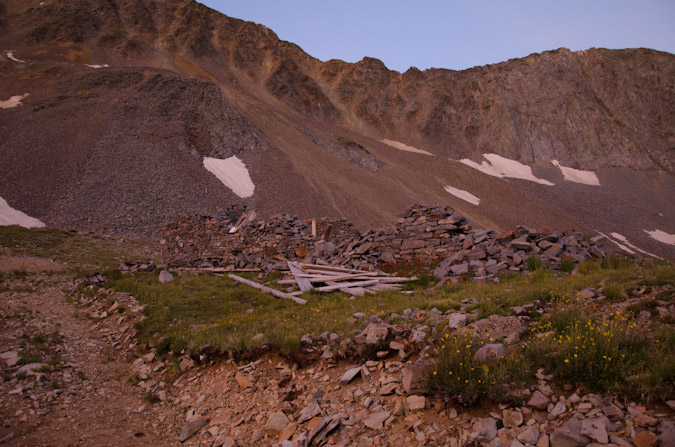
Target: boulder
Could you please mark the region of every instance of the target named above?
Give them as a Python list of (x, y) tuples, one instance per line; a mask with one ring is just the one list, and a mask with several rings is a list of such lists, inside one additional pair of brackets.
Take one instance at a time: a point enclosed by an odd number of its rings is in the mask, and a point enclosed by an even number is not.
[(522, 442), (527, 444), (534, 445), (538, 442), (540, 435), (539, 428), (535, 425), (525, 427), (517, 436), (517, 439)]
[(460, 328), (466, 326), (467, 322), (467, 317), (465, 313), (456, 312), (449, 315), (447, 328), (451, 329)]
[(171, 275), (171, 273), (166, 270), (162, 270), (159, 274), (159, 282), (163, 284), (172, 282), (174, 279), (173, 275)]
[(366, 344), (373, 345), (377, 344), (383, 341), (387, 338), (389, 331), (387, 327), (383, 325), (373, 323), (368, 326), (364, 332), (366, 336), (365, 341)]
[(426, 400), (424, 396), (417, 395), (413, 395), (406, 398), (406, 404), (409, 411), (412, 412), (423, 410), (425, 408)]
[(505, 427), (516, 427), (520, 426), (523, 422), (523, 416), (521, 412), (508, 410), (503, 410), (502, 415), (502, 422)]
[(340, 385), (344, 386), (350, 383), (354, 378), (361, 373), (361, 366), (357, 366), (349, 369), (345, 372), (340, 380)]
[(427, 385), (429, 370), (429, 366), (425, 364), (421, 364), (410, 364), (405, 367), (402, 372), (402, 383), (404, 390), (407, 394), (424, 394), (427, 390)]
[(609, 425), (609, 420), (604, 417), (597, 417), (599, 418), (587, 419), (583, 420), (581, 429), (579, 434), (585, 435), (598, 442), (598, 443), (607, 444), (609, 441), (607, 430), (607, 426)]
[(527, 403), (528, 406), (538, 410), (545, 410), (550, 402), (550, 399), (541, 392), (537, 390), (533, 393), (531, 398)]
[(551, 447), (583, 447), (592, 441), (590, 438), (580, 433), (582, 428), (583, 416), (576, 414), (564, 424), (550, 435), (550, 443)]
[(487, 344), (481, 347), (474, 355), (474, 360), (478, 362), (483, 362), (505, 356), (508, 354), (508, 350), (503, 344), (499, 343), (492, 344)]
[(497, 420), (493, 418), (478, 418), (474, 420), (474, 421), (472, 430), (488, 440), (492, 440), (496, 438), (498, 430), (497, 427)]
[(195, 434), (205, 425), (209, 422), (209, 419), (202, 417), (198, 417), (193, 419), (185, 424), (180, 434), (179, 439), (180, 442), (184, 442), (190, 438)]
[(364, 422), (365, 426), (374, 430), (381, 430), (385, 421), (391, 416), (391, 411), (382, 411), (370, 413)]
[(281, 411), (278, 411), (271, 414), (264, 428), (267, 435), (272, 436), (278, 436), (286, 427), (290, 422), (287, 416)]
[(513, 334), (522, 335), (527, 332), (527, 327), (516, 316), (510, 316), (506, 317), (498, 315), (491, 315), (490, 317), (479, 320), (467, 326), (464, 330), (486, 341), (494, 341), (498, 342), (502, 341)]

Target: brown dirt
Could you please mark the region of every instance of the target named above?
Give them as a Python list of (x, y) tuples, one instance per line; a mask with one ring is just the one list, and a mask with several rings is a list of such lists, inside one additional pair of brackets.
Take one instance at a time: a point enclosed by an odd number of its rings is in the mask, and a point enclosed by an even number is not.
[[(40, 379), (30, 376), (23, 380), (12, 377), (16, 368), (8, 368), (3, 361), (1, 365), (3, 376), (12, 380), (0, 382), (0, 439), (13, 432), (14, 438), (8, 446), (143, 446), (178, 445), (175, 434), (162, 428), (162, 421), (168, 420), (171, 410), (145, 401), (141, 390), (127, 383), (131, 368), (124, 350), (113, 348), (107, 336), (101, 331), (102, 327), (86, 316), (87, 308), (68, 302), (69, 291), (74, 287), (73, 278), (60, 274), (31, 273), (25, 278), (5, 281), (0, 293), (0, 308), (4, 318), (0, 330), (0, 345), (3, 351), (17, 351), (46, 363), (53, 358), (61, 359), (53, 371), (42, 373)], [(51, 263), (31, 258), (31, 262), (20, 258), (13, 261), (24, 270), (35, 271), (40, 264), (49, 269), (53, 267)], [(20, 394), (8, 394), (19, 387), (25, 388)], [(3, 258), (1, 265), (13, 265), (7, 259)], [(43, 334), (44, 342), (35, 337), (39, 334)]]

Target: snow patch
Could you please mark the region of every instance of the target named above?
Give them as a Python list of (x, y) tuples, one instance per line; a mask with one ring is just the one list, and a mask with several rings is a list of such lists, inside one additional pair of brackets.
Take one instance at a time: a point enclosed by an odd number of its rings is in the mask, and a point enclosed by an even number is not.
[(600, 186), (600, 182), (595, 172), (589, 171), (580, 170), (568, 167), (564, 167), (556, 160), (552, 160), (551, 163), (553, 166), (558, 167), (561, 171), (565, 180), (573, 182), (578, 183), (594, 186)]
[(19, 58), (14, 57), (13, 51), (6, 51), (5, 54), (7, 58), (13, 61), (20, 63), (25, 63), (26, 61), (18, 59)]
[(459, 162), (478, 170), (488, 175), (500, 178), (512, 178), (526, 180), (549, 186), (554, 186), (554, 184), (546, 180), (536, 177), (532, 172), (531, 167), (514, 160), (509, 159), (496, 154), (483, 154), (483, 157), (488, 161), (484, 161), (479, 164), (469, 159), (463, 159)]
[(249, 172), (242, 160), (235, 156), (225, 159), (220, 159), (205, 157), (203, 161), (204, 167), (213, 174), (226, 186), (241, 198), (249, 197), (253, 195), (255, 187), (250, 177)]
[(631, 254), (635, 254), (636, 251), (655, 258), (662, 259), (660, 257), (641, 249), (629, 242), (627, 238), (620, 234), (615, 232), (611, 233), (609, 237), (599, 232), (598, 233), (604, 236), (623, 250)]
[(21, 105), (21, 101), (30, 94), (27, 93), (23, 95), (11, 96), (8, 100), (2, 101), (0, 99), (0, 108), (5, 109), (13, 108), (19, 106), (17, 105)]
[(596, 230), (599, 234), (603, 236), (616, 245), (622, 250), (630, 254), (635, 254), (635, 252), (626, 246), (616, 241), (603, 233)]
[(44, 223), (37, 219), (29, 216), (24, 213), (13, 208), (0, 196), (0, 226), (18, 225), (27, 228), (38, 228), (45, 227)]
[(383, 139), (382, 142), (390, 146), (400, 150), (408, 152), (417, 153), (433, 156), (433, 154), (423, 150), (407, 145), (403, 143), (387, 139)]
[(656, 229), (655, 231), (642, 230), (646, 233), (652, 238), (660, 242), (671, 245), (675, 245), (675, 235), (667, 233), (661, 230)]
[(505, 176), (494, 169), (490, 163), (486, 161), (484, 161), (480, 164), (469, 159), (463, 159), (459, 162), (480, 171), (488, 175), (499, 178), (503, 178)]
[(96, 64), (83, 64), (86, 66), (90, 68), (98, 69), (102, 68), (106, 68), (110, 66), (107, 64), (100, 65)]
[(474, 205), (478, 206), (480, 203), (480, 199), (474, 195), (466, 191), (449, 186), (445, 186), (445, 191), (457, 197)]

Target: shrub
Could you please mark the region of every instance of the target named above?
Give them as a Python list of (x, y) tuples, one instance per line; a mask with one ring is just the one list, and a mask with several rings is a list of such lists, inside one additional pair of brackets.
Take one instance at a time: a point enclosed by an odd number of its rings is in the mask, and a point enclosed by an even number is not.
[(625, 256), (617, 254), (613, 254), (606, 257), (602, 262), (602, 268), (608, 270), (612, 269), (614, 270), (622, 268), (628, 267), (632, 264), (632, 260)]
[(571, 258), (567, 257), (563, 257), (560, 264), (560, 271), (564, 273), (569, 273), (573, 271), (575, 267), (575, 261)]
[(647, 359), (647, 344), (644, 343), (644, 339), (633, 332), (635, 325), (621, 320), (615, 320), (596, 322), (589, 320), (585, 322), (577, 319), (561, 330), (544, 334), (543, 338), (533, 343), (525, 352), (535, 364), (547, 365), (547, 369), (554, 374), (556, 380), (575, 386), (584, 386), (594, 392), (604, 392), (613, 391), (626, 386), (630, 371)]
[(543, 268), (543, 264), (539, 256), (532, 254), (527, 258), (526, 263), (529, 271), (534, 272)]
[(478, 362), (474, 359), (474, 355), (483, 343), (474, 339), (467, 333), (442, 337), (438, 350), (437, 365), (430, 378), (430, 385), (431, 389), (446, 396), (446, 398), (467, 406), (473, 405), (483, 398), (504, 402), (512, 398), (513, 394), (510, 386), (518, 387), (529, 374), (529, 369), (517, 355), (510, 355), (494, 361)]
[(623, 300), (623, 294), (624, 290), (622, 285), (617, 283), (608, 283), (604, 288), (604, 294), (608, 301), (613, 302), (618, 302)]
[(644, 299), (637, 303), (630, 305), (627, 309), (627, 311), (637, 317), (642, 311), (647, 311), (654, 316), (658, 314), (657, 308), (658, 304), (656, 300), (652, 298), (653, 299)]
[(583, 262), (581, 263), (580, 263), (578, 268), (578, 272), (584, 275), (593, 273), (598, 271), (601, 269), (599, 265), (595, 263), (591, 262)]
[(580, 309), (576, 307), (569, 307), (564, 309), (558, 310), (552, 313), (543, 323), (536, 328), (541, 331), (550, 331), (552, 330), (560, 334), (562, 334), (580, 320), (582, 316)]

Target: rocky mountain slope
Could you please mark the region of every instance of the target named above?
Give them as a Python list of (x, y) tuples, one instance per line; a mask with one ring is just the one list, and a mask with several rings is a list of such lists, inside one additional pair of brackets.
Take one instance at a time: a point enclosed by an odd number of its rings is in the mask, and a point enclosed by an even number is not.
[[(286, 211), (304, 217), (345, 217), (362, 226), (388, 224), (411, 203), (435, 203), (454, 206), (475, 225), (503, 230), (519, 224), (615, 233), (648, 252), (675, 258), (675, 246), (650, 237), (647, 231), (674, 234), (675, 211), (670, 199), (674, 191), (675, 56), (647, 49), (570, 51), (562, 49), (465, 71), (408, 69), (404, 74), (388, 70), (379, 60), (368, 58), (354, 64), (316, 60), (263, 26), (227, 17), (193, 1), (107, 0), (19, 1), (5, 0), (0, 2), (0, 101), (8, 105), (0, 110), (0, 194), (11, 206), (54, 226), (128, 234), (156, 235), (160, 227), (178, 213), (214, 212), (242, 199), (264, 216)], [(203, 166), (204, 157), (226, 159), (238, 157), (255, 187), (252, 197), (239, 197)], [(28, 93), (15, 108), (4, 101)], [(551, 160), (584, 173), (554, 166)], [(488, 163), (482, 154), (499, 154)]]

